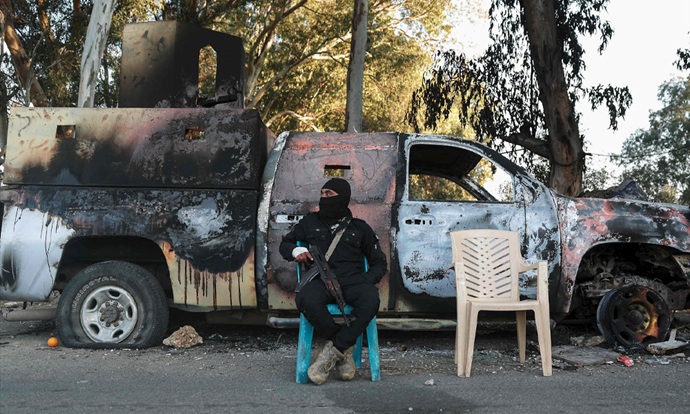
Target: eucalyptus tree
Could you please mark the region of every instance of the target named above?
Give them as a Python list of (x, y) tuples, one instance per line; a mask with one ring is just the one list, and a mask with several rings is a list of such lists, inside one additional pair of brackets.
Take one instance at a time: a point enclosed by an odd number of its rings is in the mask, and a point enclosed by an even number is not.
[(578, 127), (579, 115), (576, 108), (581, 99), (587, 98), (593, 108), (603, 105), (609, 109), (611, 127), (617, 128), (617, 119), (624, 115), (632, 100), (627, 88), (600, 85), (588, 89), (583, 86), (585, 64), (580, 35), (598, 35), (601, 40), (599, 51), (603, 51), (613, 33), (613, 28), (599, 16), (606, 8), (608, 0), (493, 0), (489, 11), (491, 44), (482, 58), (470, 59), (461, 54), (449, 51), (438, 54), (435, 64), (425, 77), (421, 86), (414, 94), (407, 120), (417, 127), (434, 128), (441, 119), (449, 116), (455, 104), (462, 124), (472, 126), (478, 139), (500, 148), (510, 147), (514, 158), (529, 166), (539, 166), (533, 155), (544, 157), (549, 163), (548, 182), (554, 188), (568, 196), (581, 193), (585, 162), (584, 139)]

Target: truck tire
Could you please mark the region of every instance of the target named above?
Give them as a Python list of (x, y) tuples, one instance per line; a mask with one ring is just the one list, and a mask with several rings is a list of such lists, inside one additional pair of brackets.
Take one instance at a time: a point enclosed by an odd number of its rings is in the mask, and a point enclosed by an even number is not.
[(89, 266), (77, 274), (68, 284), (61, 294), (56, 313), (56, 326), (59, 338), (62, 344), (69, 347), (88, 348), (145, 348), (160, 344), (166, 332), (169, 315), (169, 311), (166, 297), (160, 285), (149, 271), (140, 266), (122, 261), (105, 261)]

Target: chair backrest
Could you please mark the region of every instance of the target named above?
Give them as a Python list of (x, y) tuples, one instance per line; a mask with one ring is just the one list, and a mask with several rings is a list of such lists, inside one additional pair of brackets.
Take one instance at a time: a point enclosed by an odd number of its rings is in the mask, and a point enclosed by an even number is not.
[(464, 281), (467, 300), (479, 301), (488, 300), (495, 302), (510, 302), (519, 301), (520, 297), (519, 286), (519, 272), (525, 266), (520, 254), (518, 232), (482, 229), (451, 232), (453, 259), (453, 265), (460, 262), (462, 270), (457, 274)]

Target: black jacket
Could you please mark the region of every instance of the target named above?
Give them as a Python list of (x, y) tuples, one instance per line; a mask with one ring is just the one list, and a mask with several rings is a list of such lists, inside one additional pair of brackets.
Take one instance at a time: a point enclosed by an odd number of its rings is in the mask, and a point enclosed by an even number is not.
[[(356, 218), (352, 218), (346, 228), (342, 237), (328, 261), (329, 265), (337, 277), (342, 287), (360, 283), (377, 284), (387, 272), (387, 260), (379, 245), (378, 237), (366, 222)], [(279, 250), (282, 256), (289, 261), (293, 261), (292, 252), (297, 245), (297, 241), (305, 242), (311, 245), (316, 245), (319, 249), (325, 255), (338, 229), (331, 231), (330, 227), (319, 219), (318, 213), (309, 213), (293, 227), (291, 231), (283, 237)], [(364, 274), (364, 259), (365, 255), (368, 262), (369, 270)]]

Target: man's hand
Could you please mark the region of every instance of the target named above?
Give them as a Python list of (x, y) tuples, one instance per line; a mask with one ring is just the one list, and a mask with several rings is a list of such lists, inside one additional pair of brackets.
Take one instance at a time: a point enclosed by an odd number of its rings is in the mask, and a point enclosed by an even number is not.
[(306, 252), (300, 254), (295, 257), (295, 261), (299, 263), (305, 264), (305, 265), (313, 263), (313, 258), (310, 252), (306, 251)]
[(313, 258), (311, 254), (306, 247), (298, 246), (293, 249), (292, 254), (295, 261), (299, 263), (307, 265), (313, 263)]

